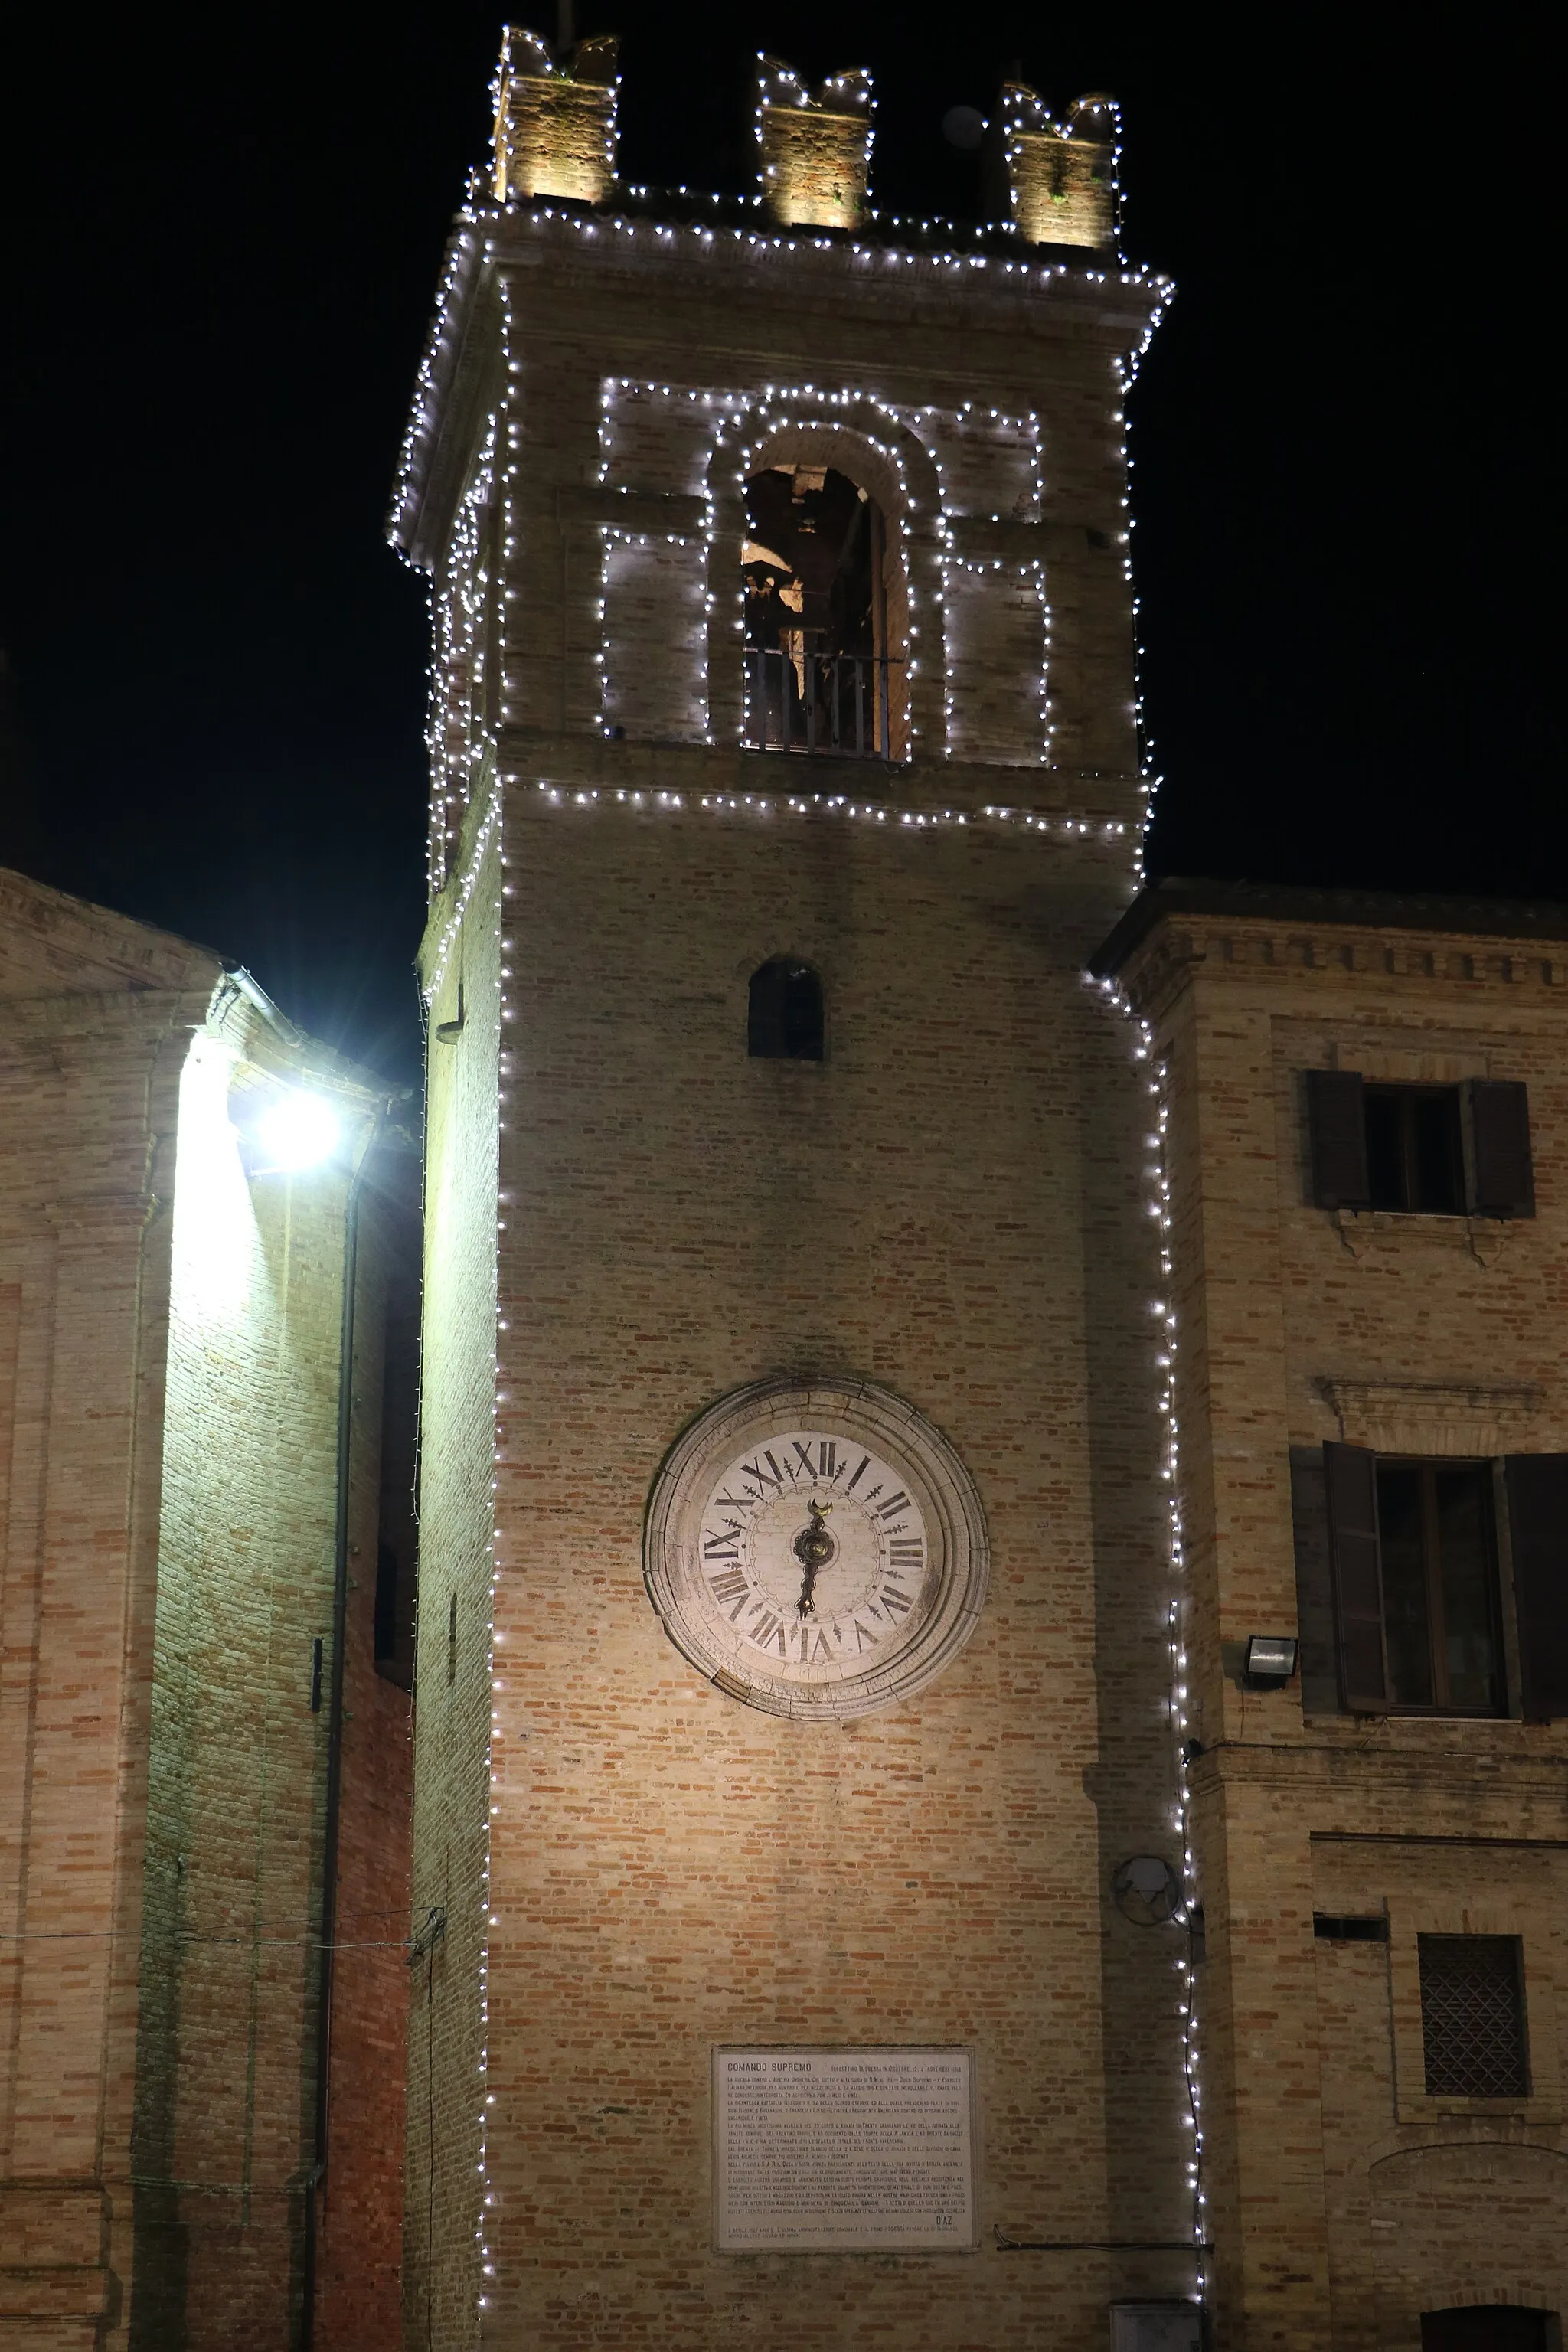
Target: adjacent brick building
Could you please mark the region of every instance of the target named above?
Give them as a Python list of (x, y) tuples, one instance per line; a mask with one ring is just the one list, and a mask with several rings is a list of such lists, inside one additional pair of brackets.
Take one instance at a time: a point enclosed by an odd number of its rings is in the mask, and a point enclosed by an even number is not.
[[(381, 2346), (397, 2313), (408, 1821), (408, 1627), (398, 1659), (397, 1604), (412, 1605), (412, 1224), (416, 1160), (375, 1080), (291, 1028), (248, 980), (209, 951), (8, 873), (0, 877), (0, 2340), (36, 2352), (225, 2347)], [(287, 1127), (301, 1101), (337, 1130), (306, 1169)], [(342, 1947), (323, 1973), (322, 1930)]]
[[(1165, 1124), (1182, 1502), (1191, 1596), (1186, 1711), (1205, 1959), (1195, 1973), (1218, 2341), (1249, 2347), (1547, 2347), (1567, 2305), (1562, 2052), (1568, 1850), (1568, 1392), (1563, 1389), (1568, 909), (1173, 882), (1142, 896), (1098, 959), (1150, 1027)], [(1247, 1673), (1253, 1635), (1299, 1637), (1299, 1672)]]

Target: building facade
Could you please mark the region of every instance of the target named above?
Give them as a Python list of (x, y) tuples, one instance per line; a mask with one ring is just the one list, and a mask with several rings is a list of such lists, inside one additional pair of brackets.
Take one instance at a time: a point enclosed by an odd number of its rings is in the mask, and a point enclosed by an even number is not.
[(1193, 2151), (1169, 1538), (1160, 1409), (1159, 1244), (1141, 1142), (1152, 1117), (1137, 1027), (1085, 981), (1086, 961), (1133, 894), (1144, 799), (1137, 755), (1122, 403), (1165, 289), (1115, 251), (1109, 102), (1054, 125), (1030, 91), (1009, 94), (1005, 154), (1019, 223), (958, 246), (868, 212), (866, 78), (805, 89), (784, 66), (763, 68), (756, 204), (653, 197), (614, 182), (615, 66), (603, 43), (563, 61), (514, 32), (499, 82), (496, 168), (458, 220), (395, 503), (395, 536), (435, 584), (429, 1087), (405, 2315), (409, 2341), (538, 2347), (799, 2346), (1189, 2345), (1203, 2255)]
[(416, 1221), (416, 1154), (390, 1132), (385, 1089), (288, 1024), (256, 987), (210, 951), (9, 873), (1, 876), (0, 1216), (0, 2340), (36, 2352), (104, 2347), (383, 2346), (397, 2326), (408, 1814), (408, 1658), (397, 1659), (398, 1566), (412, 1593), (412, 1295), (405, 1230)]
[[(1185, 1711), (1204, 1961), (1194, 1970), (1205, 2111), (1205, 2175), (1218, 2340), (1228, 2345), (1520, 2351), (1555, 2345), (1567, 2298), (1562, 2061), (1568, 1690), (1568, 1411), (1561, 1340), (1568, 1230), (1563, 1194), (1565, 910), (1173, 882), (1142, 897), (1096, 961), (1148, 1025), (1163, 1115), (1173, 1264), (1173, 1386), (1191, 1612)], [(1299, 1640), (1299, 1662), (1254, 1651), (1254, 1636)]]
[(1559, 1352), (1562, 916), (1170, 885), (1143, 894), (1122, 406), (1166, 289), (1116, 251), (1113, 107), (1087, 100), (1061, 124), (1016, 84), (997, 110), (1008, 226), (947, 239), (868, 206), (869, 80), (761, 69), (755, 202), (658, 196), (616, 181), (614, 44), (563, 58), (513, 32), (499, 76), (495, 163), (458, 218), (395, 499), (394, 537), (434, 583), (429, 1116), (405, 2328), (411, 2342), (523, 2347), (979, 2347), (1548, 2352), (1563, 2306), (1558, 2005), (1568, 1504)]

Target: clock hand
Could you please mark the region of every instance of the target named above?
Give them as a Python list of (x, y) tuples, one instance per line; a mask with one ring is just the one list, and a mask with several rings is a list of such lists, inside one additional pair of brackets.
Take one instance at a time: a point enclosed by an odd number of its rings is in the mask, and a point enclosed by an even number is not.
[(793, 1549), (804, 1570), (802, 1591), (797, 1606), (799, 1616), (805, 1618), (815, 1614), (814, 1588), (818, 1573), (835, 1556), (838, 1547), (824, 1524), (826, 1511), (830, 1511), (833, 1505), (821, 1506), (814, 1498), (806, 1505), (810, 1515), (807, 1526), (795, 1537)]

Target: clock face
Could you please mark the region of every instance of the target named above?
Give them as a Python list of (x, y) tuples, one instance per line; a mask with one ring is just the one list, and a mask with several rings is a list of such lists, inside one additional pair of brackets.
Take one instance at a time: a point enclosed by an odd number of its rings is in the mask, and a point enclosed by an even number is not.
[(935, 1674), (973, 1630), (984, 1582), (984, 1531), (973, 1488), (945, 1443), (902, 1402), (868, 1387), (778, 1383), (743, 1391), (704, 1416), (671, 1453), (650, 1505), (646, 1566), (650, 1592), (676, 1644), (727, 1694), (787, 1716), (841, 1717), (891, 1702)]
[(890, 1654), (911, 1637), (923, 1615), (928, 1546), (924, 1516), (911, 1491), (912, 1477), (855, 1440), (815, 1427), (781, 1433), (773, 1442), (738, 1452), (715, 1478), (701, 1517), (701, 1603), (714, 1643), (733, 1653), (743, 1673), (755, 1662), (797, 1684), (847, 1680), (885, 1647)]

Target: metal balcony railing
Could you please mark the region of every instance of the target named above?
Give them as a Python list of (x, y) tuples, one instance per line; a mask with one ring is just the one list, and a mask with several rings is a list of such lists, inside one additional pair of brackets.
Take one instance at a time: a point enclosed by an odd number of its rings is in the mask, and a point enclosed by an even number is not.
[(889, 669), (899, 656), (823, 653), (808, 648), (798, 654), (781, 648), (752, 646), (746, 649), (745, 742), (755, 750), (887, 760), (889, 755)]

